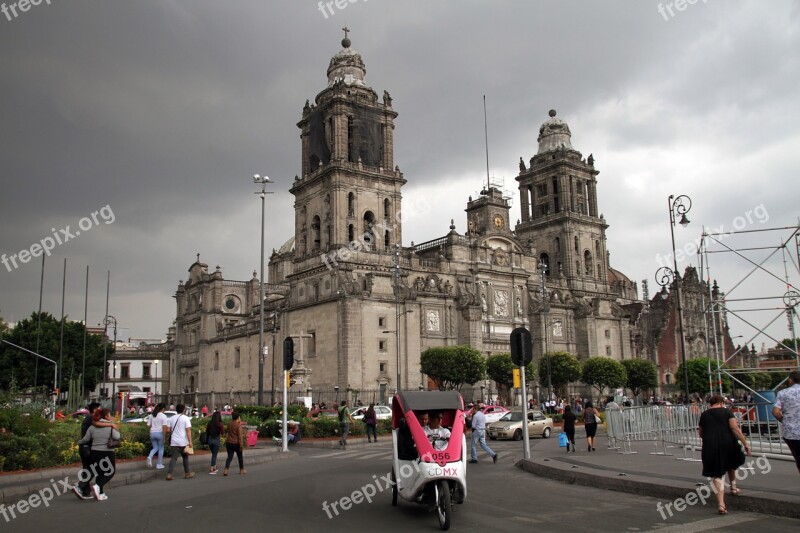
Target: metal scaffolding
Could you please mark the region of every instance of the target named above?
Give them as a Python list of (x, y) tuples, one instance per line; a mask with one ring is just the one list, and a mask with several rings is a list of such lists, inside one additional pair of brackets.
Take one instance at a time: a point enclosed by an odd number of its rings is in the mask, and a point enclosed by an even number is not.
[[(713, 393), (716, 388), (721, 394), (723, 374), (727, 376), (741, 387), (757, 395), (756, 391), (735, 376), (757, 372), (786, 372), (788, 368), (760, 369), (754, 349), (748, 351), (748, 345), (754, 346), (754, 341), (768, 339), (794, 355), (794, 369), (800, 369), (795, 322), (798, 317), (800, 298), (800, 219), (797, 225), (791, 226), (718, 232), (703, 231), (698, 252), (700, 259), (700, 276), (704, 273), (708, 294), (703, 293), (703, 305), (707, 340), (713, 335), (715, 368), (711, 368), (709, 356), (709, 391)], [(730, 355), (725, 356), (725, 347), (719, 345), (717, 327), (727, 323), (732, 316), (752, 331), (748, 339)], [(725, 258), (714, 268), (749, 267), (749, 271), (723, 292), (717, 292), (716, 281), (712, 290), (711, 257)], [(786, 316), (788, 330), (794, 346), (787, 346), (767, 331), (782, 316)], [(742, 364), (736, 368), (721, 368), (725, 364), (740, 357)], [(769, 237), (776, 235), (781, 239), (778, 245), (765, 245)]]

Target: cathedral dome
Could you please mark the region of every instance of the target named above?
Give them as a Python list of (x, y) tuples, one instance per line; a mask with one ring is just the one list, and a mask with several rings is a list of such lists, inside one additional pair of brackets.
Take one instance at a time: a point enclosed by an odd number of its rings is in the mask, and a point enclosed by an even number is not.
[(556, 110), (550, 110), (549, 114), (550, 118), (543, 123), (539, 131), (539, 135), (537, 140), (539, 144), (538, 154), (564, 149), (569, 150), (573, 150), (571, 143), (571, 133), (567, 124), (562, 120), (556, 117)]
[(354, 86), (367, 87), (364, 80), (366, 69), (360, 54), (350, 47), (352, 42), (346, 35), (342, 42), (343, 48), (332, 57), (327, 71), (328, 81), (328, 87), (332, 87), (338, 81), (350, 86)]

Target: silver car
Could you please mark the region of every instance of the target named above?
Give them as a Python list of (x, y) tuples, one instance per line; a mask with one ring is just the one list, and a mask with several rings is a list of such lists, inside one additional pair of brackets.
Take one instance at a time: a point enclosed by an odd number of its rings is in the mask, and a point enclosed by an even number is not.
[[(523, 430), (522, 425), (523, 415), (522, 411), (508, 411), (500, 420), (487, 425), (487, 433), (490, 440), (505, 439), (522, 440), (523, 436)], [(543, 438), (547, 438), (551, 435), (553, 426), (553, 420), (545, 415), (540, 411), (528, 411), (528, 430), (530, 436), (540, 436)]]

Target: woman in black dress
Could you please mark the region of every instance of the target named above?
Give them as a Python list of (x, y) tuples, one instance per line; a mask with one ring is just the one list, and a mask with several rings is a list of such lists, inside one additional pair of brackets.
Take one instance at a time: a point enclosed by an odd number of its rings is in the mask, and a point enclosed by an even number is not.
[(567, 451), (569, 454), (570, 448), (570, 442), (572, 447), (572, 451), (575, 452), (575, 425), (576, 417), (569, 405), (564, 405), (563, 424), (563, 432), (567, 435), (568, 439)]
[(584, 423), (584, 427), (587, 435), (588, 451), (595, 451), (595, 442), (598, 425), (596, 416), (599, 417), (599, 412), (593, 406), (592, 401), (587, 401), (583, 411)]
[(735, 470), (745, 463), (745, 458), (737, 441), (741, 442), (747, 455), (751, 455), (751, 450), (744, 436), (739, 428), (735, 417), (731, 411), (724, 407), (724, 399), (718, 395), (714, 395), (710, 401), (709, 409), (702, 414), (699, 420), (699, 434), (702, 441), (702, 475), (712, 478), (717, 499), (719, 514), (726, 514), (727, 510), (724, 501), (724, 485), (723, 478), (726, 473), (730, 482), (730, 494), (736, 496), (740, 492), (736, 485)]

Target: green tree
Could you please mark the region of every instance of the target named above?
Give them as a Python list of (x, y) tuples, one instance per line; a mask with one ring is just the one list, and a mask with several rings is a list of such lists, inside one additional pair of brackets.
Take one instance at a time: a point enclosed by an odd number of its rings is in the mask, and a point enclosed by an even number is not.
[[(769, 373), (763, 372), (751, 372), (753, 373), (737, 374), (736, 378), (749, 388), (757, 391), (760, 390), (770, 389), (772, 384), (772, 378)], [(739, 384), (735, 384), (735, 388), (741, 388)]]
[[(717, 380), (716, 375), (717, 364), (715, 360), (710, 360), (707, 358), (695, 358), (687, 361), (689, 385), (689, 392), (699, 394), (704, 397), (709, 391), (709, 381), (715, 384)], [(675, 385), (677, 390), (683, 392), (684, 388), (684, 374), (683, 365), (681, 362), (675, 374)], [(732, 390), (732, 380), (726, 375), (722, 373), (723, 390), (729, 394)], [(712, 371), (712, 375), (709, 380), (709, 367)], [(712, 389), (718, 390), (716, 383)], [(724, 364), (721, 368), (726, 368)]]
[(2, 337), (5, 332), (9, 329), (7, 323), (1, 315), (0, 318), (0, 337)]
[[(499, 394), (505, 401), (509, 401), (508, 392), (513, 386), (513, 370), (519, 367), (513, 363), (510, 353), (501, 353), (489, 357), (486, 361), (487, 375), (490, 379), (496, 382)], [(536, 373), (533, 363), (529, 363), (525, 368), (525, 373), (526, 383), (533, 383)]]
[(637, 398), (642, 391), (655, 389), (658, 384), (658, 374), (656, 365), (651, 361), (644, 359), (628, 359), (621, 362), (625, 369), (627, 374), (626, 387), (631, 390), (634, 396)]
[(608, 357), (598, 356), (600, 357), (591, 357), (584, 362), (581, 380), (585, 384), (596, 387), (601, 396), (605, 388), (615, 388), (625, 386), (627, 381), (627, 375), (625, 367), (619, 362)]
[(567, 352), (552, 352), (550, 353), (545, 353), (539, 361), (538, 373), (539, 383), (542, 387), (548, 387), (548, 360), (549, 362), (549, 372), (550, 382), (559, 396), (566, 397), (566, 385), (580, 379), (581, 375), (581, 364), (575, 356)]
[(439, 390), (459, 390), (464, 383), (473, 384), (483, 379), (486, 373), (486, 361), (483, 355), (477, 350), (469, 346), (446, 346), (444, 347), (433, 347), (426, 350), (421, 354), (420, 363), (421, 371), (432, 379)]
[[(48, 313), (33, 313), (29, 319), (22, 320), (15, 327), (4, 334), (4, 339), (32, 351), (37, 351), (37, 331), (40, 331), (38, 346), (38, 353), (43, 356), (58, 361), (59, 357), (61, 322)], [(34, 371), (37, 367), (35, 356), (4, 343), (0, 343), (0, 389), (8, 391), (12, 376), (21, 390), (32, 387), (34, 383)], [(69, 379), (80, 375), (83, 364), (83, 343), (85, 327), (82, 323), (66, 320), (64, 330), (63, 367), (59, 370), (62, 378), (59, 388), (63, 391), (68, 390)], [(103, 342), (101, 335), (88, 334), (86, 342), (86, 375), (84, 379), (86, 390), (91, 390), (96, 386), (97, 378), (102, 376)], [(39, 358), (36, 383), (40, 385), (53, 386), (53, 364)], [(108, 353), (113, 355), (113, 346), (109, 343)]]

